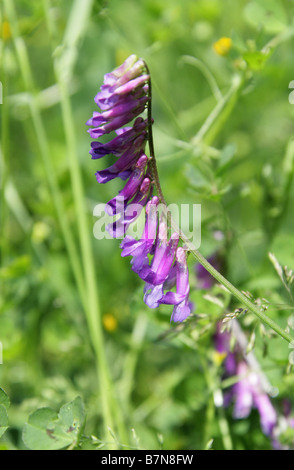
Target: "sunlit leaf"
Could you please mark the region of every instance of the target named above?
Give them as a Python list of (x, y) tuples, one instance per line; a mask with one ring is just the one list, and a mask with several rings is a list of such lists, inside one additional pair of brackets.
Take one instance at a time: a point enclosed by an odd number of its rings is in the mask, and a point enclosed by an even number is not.
[(246, 61), (249, 67), (253, 70), (262, 70), (270, 54), (260, 51), (246, 51), (243, 55), (244, 60)]
[(2, 388), (0, 388), (0, 437), (4, 434), (8, 427), (8, 415), (7, 410), (10, 406), (10, 402), (9, 398)]
[(267, 32), (274, 34), (281, 32), (287, 24), (287, 17), (284, 9), (280, 1), (273, 0), (252, 0), (245, 6), (244, 13), (245, 17), (249, 23), (257, 28), (263, 27)]
[(78, 444), (79, 436), (83, 428), (85, 417), (84, 407), (80, 397), (77, 397), (75, 400), (63, 406), (58, 413), (49, 408), (41, 408), (31, 414), (23, 430), (23, 441), (29, 449), (36, 450), (55, 450)]

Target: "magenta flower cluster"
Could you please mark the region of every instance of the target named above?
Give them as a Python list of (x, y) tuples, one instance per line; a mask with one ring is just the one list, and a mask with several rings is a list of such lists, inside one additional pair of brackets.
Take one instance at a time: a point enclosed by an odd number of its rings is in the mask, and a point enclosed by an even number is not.
[[(92, 118), (87, 121), (90, 135), (94, 140), (91, 144), (90, 153), (93, 159), (99, 159), (110, 154), (116, 159), (110, 167), (96, 172), (97, 181), (103, 184), (117, 178), (127, 182), (117, 195), (106, 204), (105, 211), (116, 219), (106, 228), (113, 238), (123, 238), (121, 245), (123, 257), (131, 256), (131, 268), (145, 282), (144, 293), (144, 301), (151, 308), (156, 308), (161, 304), (173, 305), (172, 321), (181, 322), (191, 313), (192, 305), (189, 299), (189, 275), (185, 249), (179, 245), (179, 235), (175, 232), (168, 236), (169, 229), (166, 217), (159, 213), (158, 209), (161, 202), (158, 196), (154, 195), (154, 178), (152, 160), (153, 156), (147, 156), (145, 150), (151, 127), (150, 119), (141, 116), (150, 103), (150, 77), (145, 62), (132, 54), (122, 65), (104, 76), (104, 82), (94, 100), (101, 111), (94, 111)], [(145, 208), (145, 225), (141, 238), (137, 240), (127, 234), (128, 228), (139, 216)], [(114, 137), (105, 144), (100, 138), (114, 132)], [(175, 286), (175, 291), (170, 290)]]
[(216, 351), (220, 354), (225, 356), (224, 363), (224, 374), (223, 378), (234, 377), (239, 377), (235, 384), (225, 393), (225, 405), (229, 405), (229, 403), (233, 403), (233, 418), (240, 419), (248, 417), (252, 409), (257, 409), (260, 419), (261, 428), (264, 434), (273, 440), (274, 432), (278, 422), (278, 415), (262, 382), (260, 371), (253, 369), (246, 359), (246, 355), (235, 336), (235, 346), (231, 351), (231, 332), (227, 331), (222, 332), (219, 323), (214, 338)]

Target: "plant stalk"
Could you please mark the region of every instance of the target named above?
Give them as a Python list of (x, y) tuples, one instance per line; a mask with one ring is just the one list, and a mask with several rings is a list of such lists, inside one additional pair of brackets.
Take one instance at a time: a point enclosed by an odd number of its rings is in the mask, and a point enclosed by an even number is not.
[[(174, 229), (179, 235), (187, 249), (202, 266), (237, 299), (262, 321), (266, 325), (276, 332), (280, 336), (290, 343), (294, 340), (286, 331), (277, 324), (253, 303), (209, 263), (206, 259), (195, 247), (192, 243), (175, 223), (171, 217), (164, 198), (159, 179), (154, 148), (152, 129), (152, 110), (151, 103), (152, 97), (151, 80), (149, 70), (145, 62), (146, 69), (149, 76), (149, 92), (148, 115), (148, 138), (151, 160), (151, 168), (154, 181), (160, 201), (163, 205), (165, 211)], [(197, 142), (204, 140), (210, 133), (211, 129), (215, 127), (216, 120), (223, 113), (225, 108), (233, 106), (243, 83), (242, 77), (237, 77), (228, 93), (216, 106), (198, 133), (193, 140)]]

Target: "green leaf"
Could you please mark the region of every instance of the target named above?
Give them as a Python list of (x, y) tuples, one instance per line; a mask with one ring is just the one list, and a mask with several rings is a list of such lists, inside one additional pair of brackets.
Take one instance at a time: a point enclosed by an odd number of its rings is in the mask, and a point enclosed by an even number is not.
[(270, 52), (264, 53), (266, 52), (258, 51), (246, 51), (243, 55), (244, 60), (246, 61), (251, 70), (262, 70), (266, 62), (266, 61), (270, 55)]
[(67, 428), (67, 432), (71, 432), (75, 430), (78, 434), (80, 432), (85, 420), (85, 412), (83, 403), (80, 397), (77, 397), (76, 399), (69, 403), (62, 406), (58, 415), (60, 419), (64, 424)]
[(19, 257), (12, 261), (9, 265), (5, 266), (3, 266), (0, 270), (0, 279), (11, 279), (16, 278), (21, 276), (27, 272), (30, 266), (31, 260), (29, 256), (28, 255), (24, 255)]
[(8, 416), (6, 408), (2, 405), (0, 405), (0, 438), (1, 438), (3, 434), (4, 434), (8, 427)]
[(7, 410), (9, 408), (10, 404), (10, 400), (8, 396), (5, 391), (1, 388), (0, 389), (0, 405), (3, 405), (6, 409)]
[(284, 29), (287, 24), (287, 17), (284, 9), (282, 4), (276, 0), (255, 0), (249, 2), (246, 6), (244, 10), (244, 14), (246, 19), (248, 23), (257, 28), (263, 27), (265, 31), (272, 34), (276, 34), (280, 32)]
[(1, 438), (3, 434), (4, 434), (8, 427), (8, 417), (7, 410), (10, 406), (10, 402), (9, 398), (2, 388), (0, 388), (0, 438)]
[(219, 175), (226, 171), (226, 170), (230, 165), (232, 162), (236, 152), (236, 146), (233, 142), (233, 144), (229, 144), (225, 146), (221, 152), (218, 163), (218, 167), (216, 173), (218, 175)]
[(78, 444), (80, 435), (84, 425), (85, 419), (85, 415), (84, 406), (80, 397), (78, 397), (71, 402), (61, 407), (58, 414), (53, 410), (49, 408), (42, 408), (37, 410), (29, 416), (28, 423), (25, 424), (23, 431), (23, 441), (28, 448), (34, 450), (56, 450), (68, 447), (74, 447)]
[(208, 187), (209, 186), (209, 182), (200, 170), (189, 164), (187, 164), (186, 167), (186, 176), (188, 180), (190, 185), (195, 189), (202, 190)]

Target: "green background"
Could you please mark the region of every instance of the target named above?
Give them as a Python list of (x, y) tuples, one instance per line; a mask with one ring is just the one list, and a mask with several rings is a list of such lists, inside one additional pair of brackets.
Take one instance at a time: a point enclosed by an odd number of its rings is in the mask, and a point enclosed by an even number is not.
[[(2, 449), (20, 449), (38, 446), (30, 436), (34, 422), (45, 429), (50, 419), (58, 427), (60, 447), (175, 449), (271, 449), (270, 440), (262, 434), (256, 409), (244, 420), (233, 420), (231, 408), (216, 407), (215, 396), (221, 388), (221, 361), (215, 356), (212, 338), (216, 322), (239, 306), (218, 284), (207, 292), (198, 287), (194, 259), (189, 257), (191, 298), (196, 305), (194, 315), (183, 325), (170, 324), (170, 307), (150, 311), (143, 302), (143, 282), (130, 270), (129, 259), (120, 257), (119, 240), (94, 240), (94, 205), (109, 201), (120, 188), (120, 182), (98, 185), (94, 172), (110, 165), (111, 156), (96, 162), (88, 155), (91, 140), (85, 123), (96, 109), (94, 99), (106, 74), (132, 53), (144, 58), (150, 68), (153, 87), (154, 141), (162, 190), (168, 203), (202, 204), (202, 240), (200, 251), (207, 257), (217, 251), (221, 257), (221, 271), (239, 290), (248, 291), (268, 307), (268, 314), (285, 329), (294, 306), (289, 279), (276, 271), (294, 267), (293, 220), (293, 128), (294, 106), (288, 101), (293, 73), (294, 3), (287, 0), (190, 0), (94, 1), (46, 0), (38, 2), (4, 0), (1, 5), (0, 79), (3, 91), (1, 110), (0, 340), (3, 347), (3, 363), (0, 367), (0, 385), (9, 397), (10, 407), (1, 405), (5, 430), (0, 440)], [(269, 332), (249, 313), (239, 319), (253, 343), (254, 351), (277, 393), (272, 402), (280, 414), (282, 399), (292, 397), (294, 384), (287, 343)], [(74, 403), (70, 411), (80, 427), (69, 439), (64, 437), (65, 403)], [(218, 55), (213, 46), (222, 36), (232, 38), (232, 47), (226, 56)], [(42, 406), (51, 409), (45, 417), (28, 417)], [(224, 235), (220, 241), (213, 236), (220, 231)], [(274, 253), (276, 262), (270, 262), (269, 253)], [(39, 445), (50, 448), (46, 438)]]

